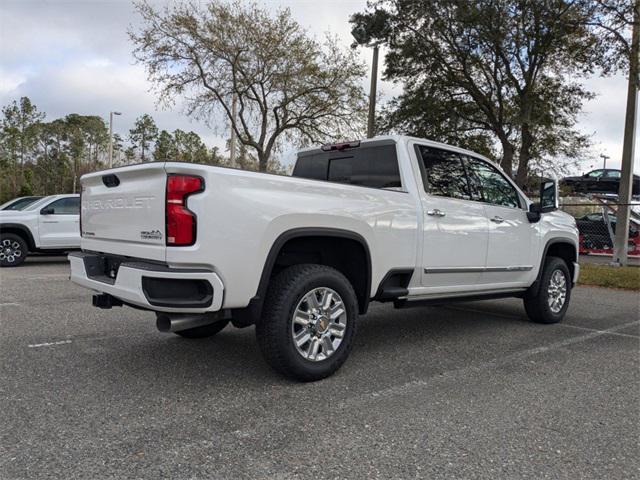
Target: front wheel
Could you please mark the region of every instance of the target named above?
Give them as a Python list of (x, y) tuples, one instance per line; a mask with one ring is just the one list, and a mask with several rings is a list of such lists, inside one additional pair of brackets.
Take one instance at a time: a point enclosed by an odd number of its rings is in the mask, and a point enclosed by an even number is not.
[(539, 286), (538, 290), (535, 294), (528, 292), (524, 299), (524, 305), (528, 316), (532, 321), (540, 323), (549, 324), (560, 322), (563, 318), (567, 310), (571, 294), (571, 276), (567, 265), (564, 260), (556, 257), (548, 257), (544, 264)]
[(9, 233), (0, 235), (0, 266), (5, 267), (14, 267), (23, 263), (28, 253), (28, 248), (26, 243), (23, 238), (15, 234)]
[(266, 362), (276, 371), (287, 377), (301, 381), (315, 381), (330, 376), (346, 361), (352, 347), (355, 334), (358, 309), (356, 295), (349, 281), (338, 271), (330, 267), (312, 264), (303, 264), (290, 267), (278, 274), (271, 282), (265, 301), (262, 318), (256, 325), (257, 340)]

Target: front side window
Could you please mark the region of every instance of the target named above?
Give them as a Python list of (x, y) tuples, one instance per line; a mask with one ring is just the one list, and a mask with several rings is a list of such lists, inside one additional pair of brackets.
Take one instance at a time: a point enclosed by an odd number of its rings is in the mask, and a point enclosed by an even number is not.
[(600, 178), (603, 174), (603, 170), (595, 170), (585, 175), (590, 178)]
[(520, 208), (519, 196), (516, 190), (513, 186), (504, 176), (504, 175), (491, 165), (478, 159), (467, 157), (467, 169), (474, 191), (478, 193), (480, 201), (495, 205), (512, 208)]
[(53, 214), (58, 215), (78, 215), (80, 210), (80, 203), (78, 197), (72, 197), (68, 198), (64, 198), (53, 202), (46, 207), (48, 209), (53, 209)]
[(425, 183), (425, 190), (431, 195), (447, 197), (466, 200), (471, 200), (472, 198), (464, 168), (462, 161), (461, 155), (457, 153), (431, 147), (423, 146), (418, 146), (422, 163), (424, 169)]

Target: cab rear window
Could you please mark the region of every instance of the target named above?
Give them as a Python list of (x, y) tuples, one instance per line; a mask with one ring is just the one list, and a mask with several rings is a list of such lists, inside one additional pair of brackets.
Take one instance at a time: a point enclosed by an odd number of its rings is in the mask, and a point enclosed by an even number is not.
[(401, 188), (401, 182), (395, 144), (369, 146), (364, 146), (342, 151), (319, 151), (300, 155), (296, 163), (292, 176), (361, 186), (373, 188)]

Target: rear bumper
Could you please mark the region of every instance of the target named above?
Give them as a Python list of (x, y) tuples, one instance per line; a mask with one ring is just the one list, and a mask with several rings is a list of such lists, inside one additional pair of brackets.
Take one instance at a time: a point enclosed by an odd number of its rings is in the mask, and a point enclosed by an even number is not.
[(222, 307), (224, 289), (221, 279), (213, 272), (204, 270), (174, 269), (161, 265), (140, 261), (125, 261), (120, 264), (115, 279), (98, 274), (92, 268), (101, 256), (86, 252), (74, 252), (68, 255), (71, 268), (71, 281), (86, 288), (111, 295), (129, 304), (155, 311), (170, 312), (199, 313), (219, 311)]

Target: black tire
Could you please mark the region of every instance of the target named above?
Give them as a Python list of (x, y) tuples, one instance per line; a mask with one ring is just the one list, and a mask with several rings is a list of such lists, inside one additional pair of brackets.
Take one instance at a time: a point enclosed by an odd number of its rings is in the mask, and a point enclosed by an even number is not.
[(18, 266), (24, 262), (28, 253), (28, 247), (26, 241), (21, 236), (10, 233), (4, 233), (0, 235), (0, 267), (14, 267)]
[[(262, 318), (256, 325), (256, 333), (258, 344), (267, 363), (276, 371), (286, 377), (304, 382), (315, 381), (328, 377), (338, 370), (346, 360), (352, 348), (357, 326), (358, 308), (357, 299), (352, 286), (345, 276), (335, 269), (322, 265), (302, 264), (287, 268), (271, 280), (265, 300)], [(346, 325), (340, 344), (327, 358), (315, 361), (304, 358), (297, 350), (291, 334), (294, 312), (298, 305), (307, 294), (317, 288), (325, 288), (333, 290), (340, 296), (346, 312)]]
[[(560, 322), (563, 318), (568, 308), (571, 295), (572, 280), (570, 272), (564, 260), (560, 258), (551, 256), (546, 258), (543, 268), (539, 287), (537, 293), (528, 292), (524, 299), (524, 307), (529, 318), (536, 323), (551, 324)], [(556, 271), (560, 271), (564, 276), (566, 284), (566, 296), (561, 308), (559, 311), (553, 311), (549, 303), (550, 294), (549, 289), (552, 277)]]
[(179, 331), (174, 333), (182, 337), (190, 339), (198, 339), (211, 337), (215, 335), (224, 329), (227, 325), (228, 321), (224, 320), (211, 324), (193, 328)]

